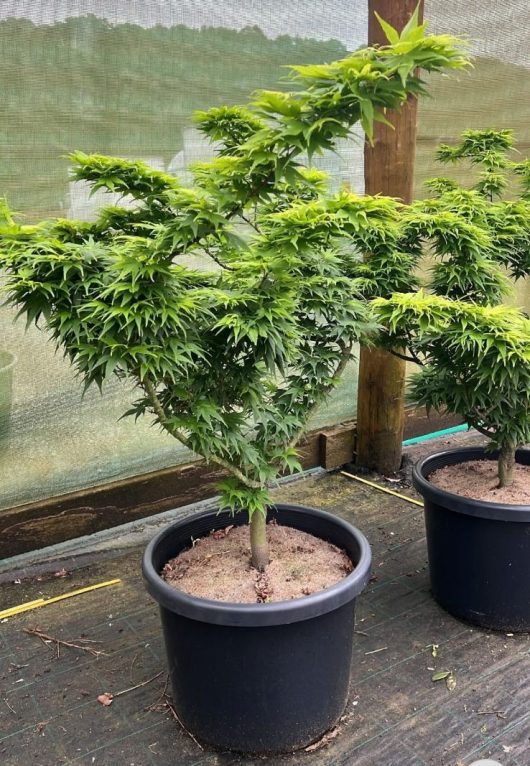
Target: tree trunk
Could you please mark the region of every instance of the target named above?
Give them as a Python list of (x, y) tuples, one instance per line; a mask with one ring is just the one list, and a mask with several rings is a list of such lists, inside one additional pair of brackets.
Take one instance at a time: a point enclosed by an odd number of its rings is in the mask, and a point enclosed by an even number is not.
[(511, 444), (504, 444), (501, 448), (498, 460), (498, 468), (499, 488), (511, 486), (513, 484), (515, 464), (515, 456), (516, 448)]
[(269, 562), (269, 554), (267, 538), (266, 521), (266, 514), (256, 510), (252, 515), (250, 522), (251, 558), (251, 563), (259, 572), (263, 571)]
[[(385, 351), (361, 349), (357, 410), (357, 463), (385, 474), (394, 472), (400, 469), (404, 421), (404, 392), (406, 363)], [(416, 99), (410, 97), (399, 113), (389, 109), (387, 116), (394, 129), (380, 123), (375, 123), (373, 145), (365, 144), (365, 193), (371, 195), (382, 194), (399, 198), (407, 203), (412, 200), (413, 192), (417, 107)], [(369, 15), (368, 28), (369, 43), (383, 45), (387, 42), (375, 16), (375, 11), (400, 32), (418, 5), (418, 0), (368, 0)], [(420, 21), (423, 14), (423, 0), (420, 1)]]

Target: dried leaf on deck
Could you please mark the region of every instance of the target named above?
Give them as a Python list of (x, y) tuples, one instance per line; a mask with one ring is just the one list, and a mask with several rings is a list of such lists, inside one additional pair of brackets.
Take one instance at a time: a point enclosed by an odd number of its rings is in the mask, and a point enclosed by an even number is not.
[(451, 671), (438, 671), (433, 674), (431, 678), (432, 681), (435, 682), (443, 680), (447, 678), (451, 675)]

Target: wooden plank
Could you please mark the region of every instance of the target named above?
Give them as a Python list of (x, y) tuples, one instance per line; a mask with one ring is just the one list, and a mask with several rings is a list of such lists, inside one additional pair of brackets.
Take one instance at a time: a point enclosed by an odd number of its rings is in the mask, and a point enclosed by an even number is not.
[(320, 462), (323, 467), (328, 470), (336, 469), (351, 461), (355, 451), (355, 439), (356, 435), (355, 422), (350, 424), (342, 424), (321, 434), (320, 438), (321, 458)]
[[(363, 348), (360, 355), (357, 413), (358, 427), (357, 464), (388, 474), (398, 470), (401, 462), (401, 443), (403, 439), (404, 415), (405, 362), (382, 350), (370, 350)], [(399, 112), (389, 110), (387, 116), (394, 129), (380, 123), (375, 123), (373, 145), (365, 144), (364, 160), (365, 164), (365, 192), (370, 195), (381, 194), (397, 197), (408, 203), (412, 200), (413, 190), (417, 111), (417, 99), (410, 98)], [(384, 34), (375, 16), (375, 11), (396, 29), (401, 30), (409, 19), (418, 4), (418, 0), (368, 0), (369, 17), (368, 24), (369, 44), (387, 45)], [(423, 0), (420, 3), (420, 19), (423, 14)]]
[(193, 502), (215, 494), (214, 485), (224, 474), (219, 470), (210, 468), (201, 463), (193, 463), (175, 467), (52, 498), (44, 502), (37, 502), (13, 508), (0, 514), (0, 557), (10, 556), (109, 528)]
[(419, 408), (409, 407), (405, 409), (404, 440), (409, 439), (456, 426), (464, 422), (460, 416), (446, 414), (442, 415), (433, 411), (428, 416), (424, 408)]

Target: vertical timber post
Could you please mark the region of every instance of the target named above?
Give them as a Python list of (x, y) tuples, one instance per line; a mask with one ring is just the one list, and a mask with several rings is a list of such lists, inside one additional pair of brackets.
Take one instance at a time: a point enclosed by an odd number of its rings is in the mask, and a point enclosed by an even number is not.
[[(359, 379), (357, 409), (357, 464), (387, 474), (400, 470), (404, 421), (405, 362), (384, 350), (361, 348), (359, 363)], [(369, 195), (381, 194), (396, 197), (407, 203), (412, 202), (416, 135), (417, 102), (415, 98), (410, 97), (399, 112), (392, 110), (386, 115), (394, 128), (375, 122), (373, 146), (365, 142), (364, 161), (365, 192)], [(375, 11), (400, 32), (418, 5), (418, 0), (368, 0), (368, 44), (388, 44), (376, 18)], [(423, 0), (419, 1), (420, 22), (423, 14)]]

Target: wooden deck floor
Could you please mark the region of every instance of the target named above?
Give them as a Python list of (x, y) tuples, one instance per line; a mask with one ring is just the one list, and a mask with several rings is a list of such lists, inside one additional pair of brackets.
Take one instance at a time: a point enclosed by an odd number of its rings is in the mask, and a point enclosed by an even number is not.
[[(489, 633), (452, 619), (430, 597), (421, 507), (335, 474), (286, 485), (277, 494), (284, 500), (324, 508), (352, 521), (367, 534), (373, 549), (373, 580), (359, 601), (350, 698), (340, 730), (321, 749), (268, 759), (202, 751), (175, 722), (167, 710), (148, 709), (161, 698), (166, 670), (156, 608), (145, 592), (139, 573), (140, 549), (117, 551), (112, 557), (95, 554), (88, 563), (63, 577), (30, 576), (19, 583), (4, 583), (0, 603), (6, 606), (121, 576), (124, 583), (12, 618), (0, 624), (0, 763), (4, 766), (51, 766), (69, 764), (108, 766), (254, 766), (272, 764), (291, 766), (465, 766), (480, 758), (493, 758), (505, 766), (530, 765), (530, 636)], [(22, 630), (34, 626), (52, 636), (72, 641), (84, 637), (101, 643), (86, 644), (107, 653), (97, 658), (79, 649), (47, 645)], [(161, 671), (159, 678), (117, 698), (107, 708), (96, 700), (104, 692), (117, 693), (151, 678)], [(444, 680), (432, 682), (434, 671), (452, 671), (457, 687), (449, 691)], [(405, 486), (404, 492), (414, 497), (413, 490)]]

